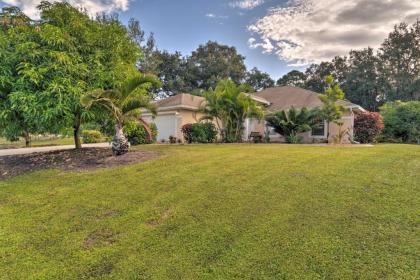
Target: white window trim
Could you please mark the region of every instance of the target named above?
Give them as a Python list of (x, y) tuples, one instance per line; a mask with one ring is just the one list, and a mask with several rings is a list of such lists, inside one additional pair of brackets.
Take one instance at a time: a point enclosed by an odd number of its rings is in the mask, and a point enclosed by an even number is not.
[(328, 122), (324, 121), (324, 135), (313, 135), (312, 132), (312, 128), (310, 131), (310, 137), (317, 139), (324, 139), (326, 138), (328, 133), (328, 128), (327, 123)]

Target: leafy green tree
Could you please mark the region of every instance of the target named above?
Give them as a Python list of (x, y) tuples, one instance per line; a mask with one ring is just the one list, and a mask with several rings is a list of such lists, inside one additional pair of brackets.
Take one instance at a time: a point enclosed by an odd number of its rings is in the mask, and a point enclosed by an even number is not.
[(420, 39), (420, 20), (417, 20), (412, 26), (402, 23), (394, 27), (394, 29), (389, 35), (380, 48), (379, 57), (381, 64), (381, 72), (384, 83), (383, 89), (386, 101), (403, 100), (401, 101), (416, 100), (420, 100), (420, 49), (419, 45)]
[(254, 68), (247, 72), (245, 76), (245, 83), (252, 86), (254, 89), (254, 91), (259, 91), (267, 88), (274, 87), (275, 83), (268, 73), (263, 72), (254, 67)]
[(261, 119), (263, 116), (263, 110), (249, 95), (245, 93), (242, 86), (237, 86), (232, 80), (221, 80), (214, 90), (210, 88), (204, 95), (206, 101), (200, 110), (205, 114), (205, 119), (210, 119), (216, 122), (218, 128), (221, 133), (224, 142), (241, 142), (242, 140), (244, 128), (244, 121), (250, 117)]
[(81, 104), (89, 109), (96, 107), (102, 108), (108, 111), (115, 120), (115, 135), (112, 142), (112, 149), (114, 154), (121, 155), (128, 151), (128, 142), (123, 132), (124, 125), (124, 121), (133, 118), (138, 118), (141, 113), (140, 109), (145, 108), (150, 110), (155, 113), (156, 108), (155, 108), (148, 90), (153, 86), (160, 87), (160, 82), (152, 75), (140, 75), (129, 79), (120, 86), (120, 87), (112, 89), (98, 89), (81, 97)]
[(305, 87), (305, 83), (307, 78), (306, 74), (297, 70), (293, 70), (288, 73), (280, 78), (277, 82), (277, 86), (288, 86), (301, 87), (301, 88)]
[(157, 90), (159, 97), (166, 97), (174, 95), (183, 92), (185, 88), (185, 81), (184, 77), (185, 71), (185, 61), (179, 52), (171, 53), (166, 51), (162, 51), (156, 50), (153, 55), (152, 59), (156, 62), (156, 66), (154, 71), (150, 72), (156, 75), (162, 83), (162, 87)]
[(371, 111), (378, 111), (379, 106), (382, 93), (381, 90), (381, 83), (378, 71), (379, 61), (372, 48), (368, 48), (363, 50), (350, 52), (348, 61), (349, 69), (346, 75), (345, 82), (342, 86), (346, 93), (346, 97), (354, 103), (362, 106), (362, 107)]
[(313, 128), (320, 119), (319, 110), (315, 109), (308, 110), (307, 108), (297, 109), (293, 107), (288, 110), (285, 110), (269, 114), (265, 118), (268, 125), (274, 128), (275, 132), (285, 137), (286, 141), (289, 143), (301, 143), (301, 137), (297, 134), (309, 131)]
[(185, 88), (186, 91), (191, 91), (195, 89), (202, 89), (206, 90), (210, 88), (215, 88), (220, 80), (225, 79), (231, 79), (234, 83), (239, 84), (245, 79), (246, 67), (244, 63), (244, 57), (238, 54), (236, 48), (220, 44), (216, 42), (210, 41), (204, 45), (200, 45), (197, 50), (193, 51), (191, 55), (187, 58), (186, 65), (186, 69), (184, 74)]
[(16, 7), (3, 8), (0, 14), (0, 118), (0, 133), (10, 141), (17, 141), (20, 137), (24, 137), (26, 146), (30, 146), (32, 133), (38, 133), (42, 132), (42, 128), (39, 123), (39, 114), (36, 91), (39, 89), (39, 74), (34, 71), (25, 71), (25, 65), (33, 63), (39, 60), (42, 52), (38, 51), (36, 44), (31, 43), (32, 39), (36, 36), (33, 22)]
[(403, 142), (415, 142), (420, 145), (420, 101), (415, 101), (405, 102), (397, 101), (387, 103), (380, 108), (381, 115), (382, 115), (385, 128), (383, 132), (385, 139), (390, 140), (400, 140)]
[(337, 56), (330, 62), (322, 62), (319, 64), (313, 64), (308, 67), (305, 73), (307, 77), (304, 88), (320, 93), (323, 92), (328, 88), (325, 78), (329, 75), (334, 76), (338, 84), (342, 86), (346, 81), (346, 74), (348, 70), (347, 58), (343, 57)]
[(35, 42), (43, 54), (42, 59), (32, 64), (26, 64), (22, 66), (22, 72), (37, 73), (41, 86), (39, 100), (43, 107), (42, 118), (42, 123), (50, 131), (56, 131), (65, 127), (72, 126), (76, 149), (81, 147), (80, 136), (80, 126), (85, 121), (92, 120), (95, 116), (92, 111), (86, 110), (80, 103), (80, 96), (97, 88), (112, 88), (118, 86), (127, 76), (136, 71), (135, 64), (140, 56), (140, 51), (138, 47), (129, 36), (127, 29), (121, 24), (115, 16), (101, 15), (94, 19), (91, 18), (85, 13), (67, 3), (56, 3), (42, 2), (39, 6), (41, 20), (36, 24), (37, 36)]
[(342, 126), (341, 119), (345, 110), (344, 106), (336, 102), (344, 99), (345, 95), (338, 83), (336, 83), (333, 76), (330, 75), (325, 78), (326, 82), (327, 88), (324, 93), (319, 95), (320, 100), (323, 102), (323, 106), (320, 113), (321, 113), (322, 117), (327, 123), (327, 138), (329, 142), (330, 134), (329, 130), (331, 122), (335, 123), (341, 127)]

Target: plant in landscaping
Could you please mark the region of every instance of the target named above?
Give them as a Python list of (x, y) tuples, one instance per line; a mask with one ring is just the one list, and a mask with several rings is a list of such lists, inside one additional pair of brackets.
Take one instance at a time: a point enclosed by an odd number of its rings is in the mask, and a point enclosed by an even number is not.
[(344, 99), (345, 95), (341, 89), (338, 83), (335, 83), (333, 76), (330, 75), (326, 77), (327, 90), (324, 93), (319, 95), (320, 100), (323, 102), (323, 106), (320, 112), (321, 112), (323, 118), (327, 123), (327, 141), (329, 141), (330, 134), (329, 129), (330, 123), (333, 122), (340, 126), (340, 120), (342, 117), (345, 110), (344, 106), (337, 104), (337, 101)]
[(251, 117), (259, 119), (263, 118), (263, 110), (249, 95), (245, 94), (243, 86), (237, 86), (232, 80), (221, 80), (214, 90), (210, 88), (204, 95), (206, 100), (200, 111), (205, 114), (205, 119), (209, 119), (215, 121), (219, 130), (222, 135), (222, 140), (225, 142), (241, 142), (244, 129), (243, 125), (246, 118), (250, 118)]
[(304, 107), (301, 109), (297, 109), (293, 107), (288, 110), (280, 111), (266, 116), (267, 125), (273, 127), (276, 132), (285, 137), (286, 141), (289, 143), (301, 143), (301, 137), (297, 134), (309, 131), (313, 128), (320, 119), (320, 115), (319, 110), (315, 109), (310, 110)]
[(112, 150), (115, 155), (120, 155), (126, 153), (129, 147), (128, 142), (123, 132), (123, 125), (125, 120), (137, 117), (140, 113), (140, 109), (143, 108), (149, 109), (152, 113), (156, 114), (156, 108), (151, 102), (151, 97), (147, 91), (153, 86), (159, 86), (160, 82), (152, 75), (147, 75), (141, 74), (129, 79), (118, 88), (105, 90), (103, 89), (98, 89), (86, 95), (81, 98), (81, 103), (88, 108), (96, 105), (107, 110), (115, 118), (115, 135), (112, 142)]
[(144, 126), (144, 125), (135, 120), (129, 120), (125, 122), (124, 121), (124, 126), (123, 130), (124, 134), (132, 146), (133, 145), (149, 144), (154, 140), (150, 140), (150, 139)]
[(152, 142), (156, 142), (157, 140), (158, 131), (157, 127), (155, 123), (150, 123), (149, 126), (151, 133), (151, 140)]
[(390, 140), (400, 140), (403, 142), (415, 142), (420, 144), (420, 101), (416, 101), (404, 102), (396, 101), (398, 102), (391, 102), (386, 104), (380, 108), (381, 114), (383, 118), (384, 125), (383, 138)]
[(216, 128), (214, 124), (209, 122), (205, 122), (207, 123), (201, 123), (187, 124), (183, 126), (181, 130), (184, 136), (184, 139), (189, 143), (211, 143), (215, 141), (216, 140), (217, 132)]
[(177, 143), (177, 138), (174, 136), (170, 135), (169, 138), (169, 142), (170, 144), (174, 144)]
[(99, 143), (103, 141), (103, 136), (100, 131), (94, 130), (84, 130), (82, 133), (82, 135), (83, 143), (87, 143), (85, 144), (92, 143)]
[(354, 137), (355, 141), (362, 143), (370, 143), (374, 142), (376, 137), (381, 133), (384, 128), (384, 124), (381, 117), (379, 113), (375, 112), (363, 112), (355, 114), (354, 125)]

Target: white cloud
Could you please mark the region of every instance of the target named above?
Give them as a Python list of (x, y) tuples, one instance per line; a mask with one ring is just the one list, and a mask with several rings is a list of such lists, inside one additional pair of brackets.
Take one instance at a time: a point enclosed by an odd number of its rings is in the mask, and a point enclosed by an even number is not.
[(266, 0), (242, 0), (238, 1), (234, 1), (229, 3), (230, 6), (234, 8), (237, 8), (250, 10), (255, 8), (258, 6), (262, 5), (265, 1)]
[(209, 13), (205, 15), (207, 16), (205, 17), (214, 18), (217, 16), (215, 14)]
[[(102, 12), (125, 11), (128, 9), (130, 0), (68, 0), (69, 3), (77, 7), (83, 7), (92, 15)], [(31, 17), (36, 18), (40, 16), (36, 8), (41, 2), (41, 0), (0, 0), (9, 5), (17, 6), (21, 8), (23, 12)], [(60, 2), (55, 0), (50, 0), (50, 2)]]
[(330, 59), (337, 55), (347, 54), (352, 49), (358, 49), (368, 47), (379, 47), (395, 24), (404, 21), (413, 22), (416, 18), (420, 18), (420, 1), (405, 0), (289, 0), (288, 4), (271, 8), (267, 14), (248, 27), (251, 32), (260, 36), (258, 41), (253, 36), (248, 43), (251, 48), (262, 48), (264, 52), (274, 53), (292, 65), (301, 65)]
[(259, 43), (258, 43), (256, 39), (251, 37), (248, 41), (248, 46), (252, 49), (262, 48), (263, 49), (263, 53), (271, 53), (273, 52), (275, 48), (274, 47), (269, 39), (263, 39), (263, 41)]

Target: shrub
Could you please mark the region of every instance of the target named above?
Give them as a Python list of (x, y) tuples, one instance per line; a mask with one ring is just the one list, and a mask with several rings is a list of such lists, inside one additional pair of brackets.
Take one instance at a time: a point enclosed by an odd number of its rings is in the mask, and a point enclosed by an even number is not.
[(88, 144), (91, 143), (99, 143), (103, 141), (103, 137), (100, 131), (94, 130), (84, 130), (82, 133), (83, 144), (84, 143)]
[(355, 140), (361, 143), (371, 143), (375, 141), (378, 135), (382, 132), (384, 128), (384, 124), (381, 117), (379, 113), (373, 112), (363, 112), (355, 115), (354, 124), (354, 136)]
[(173, 144), (177, 143), (177, 138), (171, 135), (170, 134), (169, 139), (170, 144)]
[(217, 135), (217, 131), (214, 124), (209, 122), (207, 123), (201, 123), (187, 124), (183, 126), (181, 130), (184, 136), (185, 140), (189, 143), (211, 143), (215, 141)]
[(398, 102), (391, 102), (384, 105), (380, 109), (383, 119), (384, 124), (383, 139), (394, 142), (399, 141), (409, 143), (415, 142), (420, 143), (420, 101), (416, 101), (404, 102), (396, 101)]
[(157, 140), (158, 131), (157, 127), (155, 123), (151, 123), (149, 124), (152, 134), (152, 138), (153, 142), (156, 142)]
[[(131, 145), (151, 144), (150, 143), (152, 142), (148, 139), (148, 135), (143, 125), (138, 122), (134, 121), (129, 121), (124, 124), (124, 128), (123, 129), (124, 133)], [(153, 129), (152, 131), (152, 139), (153, 137)]]
[(266, 116), (267, 125), (273, 128), (275, 132), (285, 137), (286, 143), (294, 143), (294, 144), (302, 142), (302, 138), (297, 134), (309, 131), (316, 126), (317, 122), (321, 119), (320, 111), (316, 109), (308, 109), (304, 107), (299, 109), (292, 107), (290, 109), (276, 112)]

